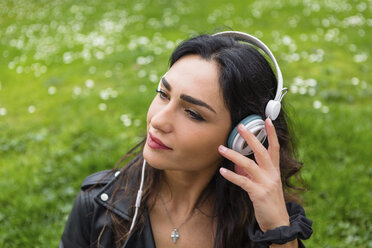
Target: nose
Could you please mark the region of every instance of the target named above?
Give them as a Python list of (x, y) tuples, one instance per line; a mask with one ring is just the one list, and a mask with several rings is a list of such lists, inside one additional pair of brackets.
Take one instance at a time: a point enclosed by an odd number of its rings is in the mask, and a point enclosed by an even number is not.
[(150, 123), (153, 128), (164, 133), (168, 133), (172, 131), (173, 129), (173, 121), (172, 123), (173, 117), (173, 112), (172, 107), (169, 103), (167, 106), (161, 106), (163, 107), (157, 109), (151, 119)]

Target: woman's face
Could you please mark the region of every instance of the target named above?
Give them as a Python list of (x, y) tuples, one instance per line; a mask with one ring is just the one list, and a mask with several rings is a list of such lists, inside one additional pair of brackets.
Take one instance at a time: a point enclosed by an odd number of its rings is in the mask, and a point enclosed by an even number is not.
[(207, 61), (196, 55), (188, 55), (178, 60), (170, 69), (160, 82), (160, 90), (153, 100), (147, 114), (147, 139), (143, 153), (144, 157), (150, 165), (156, 168), (166, 170), (199, 171), (205, 169), (217, 168), (221, 157), (218, 152), (218, 145), (226, 143), (231, 124), (229, 111), (224, 104), (222, 93), (219, 86), (218, 79), (218, 65), (213, 61)]

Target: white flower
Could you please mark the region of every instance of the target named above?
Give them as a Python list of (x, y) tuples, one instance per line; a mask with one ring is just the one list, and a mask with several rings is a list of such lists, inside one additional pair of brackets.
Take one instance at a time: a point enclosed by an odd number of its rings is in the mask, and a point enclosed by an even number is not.
[(8, 67), (10, 69), (14, 69), (15, 67), (15, 63), (16, 62), (13, 61), (9, 62)]
[(308, 40), (308, 38), (307, 34), (301, 34), (300, 36), (300, 40), (304, 42)]
[(307, 88), (305, 87), (301, 87), (299, 88), (299, 92), (301, 95), (305, 95), (307, 92)]
[(111, 89), (110, 94), (112, 98), (116, 98), (118, 96), (118, 92), (114, 90)]
[(100, 91), (100, 96), (102, 100), (107, 100), (111, 97), (112, 98), (116, 98), (118, 96), (118, 92), (116, 91), (111, 88), (108, 88)]
[(23, 72), (23, 67), (21, 66), (17, 66), (16, 71), (19, 75), (20, 74)]
[(307, 80), (307, 82), (308, 86), (313, 87), (315, 87), (317, 85), (317, 81), (315, 79), (311, 78)]
[(2, 107), (1, 109), (0, 107), (0, 116), (5, 116), (7, 112), (6, 108)]
[(80, 87), (76, 86), (75, 86), (73, 90), (73, 94), (76, 95), (80, 95), (82, 91), (82, 89)]
[(343, 22), (344, 26), (348, 27), (350, 26), (354, 27), (358, 26), (362, 26), (365, 22), (365, 20), (363, 16), (361, 15), (354, 15), (356, 16), (351, 16), (344, 19)]
[(94, 81), (90, 79), (86, 80), (85, 84), (87, 88), (93, 88), (94, 86)]
[(138, 77), (142, 78), (146, 76), (147, 74), (148, 73), (144, 70), (140, 70), (137, 75), (138, 75)]
[(105, 71), (105, 74), (104, 74), (106, 78), (108, 78), (112, 77), (112, 71), (110, 70)]
[(109, 98), (109, 94), (107, 90), (104, 90), (100, 91), (100, 96), (102, 100), (108, 100)]
[(53, 95), (55, 94), (57, 89), (55, 88), (57, 87), (51, 86), (48, 88), (48, 94)]
[(290, 87), (290, 91), (295, 94), (298, 92), (298, 87), (295, 85), (291, 85)]
[(352, 80), (351, 80), (353, 85), (358, 85), (359, 83), (359, 79), (355, 77), (353, 77)]
[(104, 47), (106, 43), (106, 38), (103, 36), (95, 36), (97, 37), (93, 37), (92, 41), (92, 45), (95, 47)]
[(147, 89), (146, 85), (140, 85), (139, 88), (140, 93), (141, 92), (145, 92)]
[(158, 81), (158, 76), (156, 74), (152, 73), (149, 75), (149, 80), (153, 83), (157, 83)]
[(313, 102), (313, 106), (316, 110), (317, 109), (321, 108), (322, 104), (319, 100), (317, 100)]
[(323, 106), (321, 110), (323, 114), (324, 113), (328, 113), (329, 111), (329, 107), (327, 106)]
[(163, 50), (161, 47), (155, 47), (153, 50), (155, 55), (158, 55), (162, 54)]
[(28, 111), (31, 115), (32, 114), (35, 112), (35, 106), (31, 105), (28, 107)]
[(103, 59), (105, 54), (101, 51), (97, 51), (94, 53), (95, 57), (99, 60), (102, 60)]
[(367, 5), (365, 2), (361, 2), (361, 3), (357, 5), (357, 9), (359, 12), (363, 12), (365, 9), (366, 11)]
[(314, 96), (316, 94), (316, 90), (314, 88), (310, 88), (309, 90), (308, 88), (308, 93), (310, 96)]
[(63, 55), (63, 60), (65, 64), (70, 64), (73, 60), (72, 53), (70, 52), (65, 52)]
[(121, 114), (120, 120), (122, 121), (123, 125), (127, 127), (131, 126), (132, 122), (130, 118), (127, 114), (123, 114), (122, 116)]
[(141, 45), (145, 45), (149, 44), (150, 41), (148, 37), (142, 36), (140, 38), (139, 36), (138, 43)]
[(136, 63), (140, 65), (143, 65), (150, 64), (153, 60), (154, 59), (153, 56), (149, 56), (145, 57), (141, 56), (137, 58)]
[(167, 41), (165, 45), (167, 49), (173, 49), (175, 47), (175, 43), (171, 41)]
[(100, 103), (98, 107), (100, 111), (106, 111), (107, 109), (107, 105), (104, 103)]
[(349, 46), (349, 50), (352, 52), (356, 52), (357, 48), (358, 47), (354, 44), (350, 44)]
[(292, 43), (292, 39), (288, 36), (286, 34), (283, 38), (283, 43), (284, 45), (288, 45)]
[(364, 53), (361, 53), (354, 55), (354, 61), (357, 63), (365, 62), (367, 60), (368, 56), (367, 54), (363, 52)]
[(137, 119), (134, 121), (134, 125), (137, 126), (139, 126), (141, 124), (141, 120)]

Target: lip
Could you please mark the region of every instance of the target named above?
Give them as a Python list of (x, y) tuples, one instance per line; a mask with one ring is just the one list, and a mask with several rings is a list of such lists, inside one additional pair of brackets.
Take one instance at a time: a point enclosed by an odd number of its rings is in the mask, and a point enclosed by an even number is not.
[(170, 148), (163, 144), (160, 139), (157, 138), (149, 132), (149, 137), (148, 135), (147, 143), (150, 148), (161, 150), (172, 150), (172, 148)]

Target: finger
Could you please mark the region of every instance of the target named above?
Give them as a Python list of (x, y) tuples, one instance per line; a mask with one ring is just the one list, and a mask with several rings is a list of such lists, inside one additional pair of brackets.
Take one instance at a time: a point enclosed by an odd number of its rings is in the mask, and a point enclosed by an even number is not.
[(226, 147), (222, 145), (220, 145), (218, 151), (219, 149), (220, 154), (231, 161), (235, 164), (244, 169), (252, 178), (257, 179), (255, 180), (262, 178), (261, 174), (260, 169), (254, 161), (233, 150), (229, 149)]
[(244, 125), (240, 124), (238, 127), (238, 130), (240, 134), (244, 139), (250, 147), (254, 153), (254, 155), (258, 164), (265, 167), (268, 164), (272, 163), (271, 159), (268, 153), (268, 152), (261, 142), (257, 139), (257, 137), (248, 130)]
[(248, 178), (237, 174), (232, 171), (222, 167), (219, 169), (221, 175), (227, 180), (236, 185), (240, 187), (249, 193), (253, 191), (255, 187), (255, 184)]
[(278, 167), (279, 167), (280, 159), (280, 146), (277, 135), (276, 130), (270, 118), (267, 118), (265, 121), (265, 126), (267, 134), (268, 140), (269, 145), (268, 150), (270, 156), (274, 165)]

